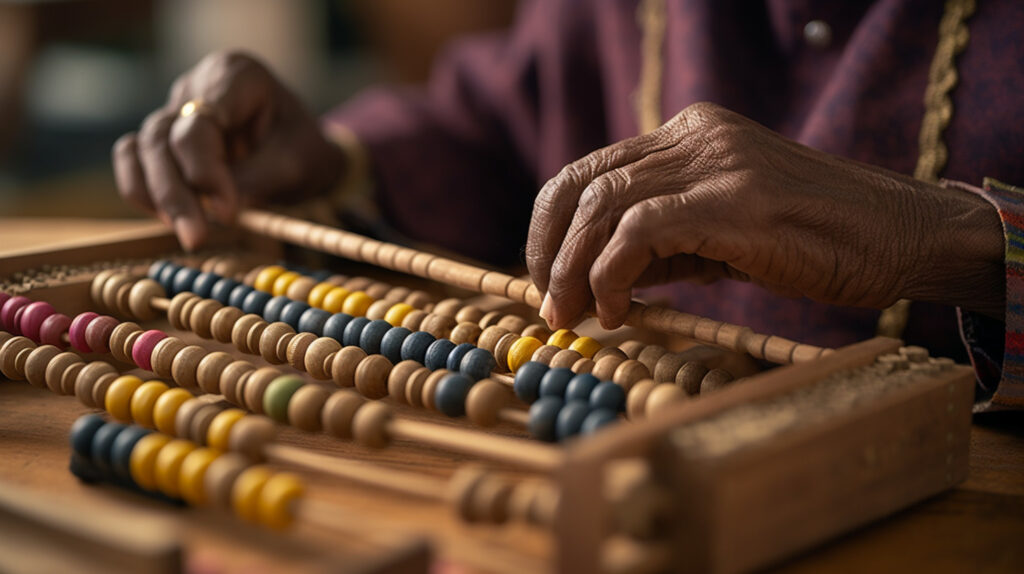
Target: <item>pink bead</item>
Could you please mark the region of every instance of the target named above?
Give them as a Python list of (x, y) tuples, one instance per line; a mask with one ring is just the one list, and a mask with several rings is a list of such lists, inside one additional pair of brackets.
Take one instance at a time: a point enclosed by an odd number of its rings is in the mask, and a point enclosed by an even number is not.
[[(8, 294), (3, 292), (0, 292), (0, 309), (11, 297), (12, 296)], [(2, 327), (2, 324), (0, 324), (0, 327)]]
[(30, 304), (24, 307), (18, 323), (23, 335), (34, 341), (39, 342), (40, 327), (46, 318), (56, 313), (56, 310), (48, 302), (38, 301)]
[(135, 341), (132, 350), (132, 360), (141, 368), (147, 370), (152, 370), (152, 364), (151, 362), (152, 352), (158, 342), (169, 335), (159, 330), (149, 330), (140, 335)]
[(0, 309), (0, 322), (5, 330), (17, 336), (21, 333), (15, 320), (15, 316), (18, 310), (32, 302), (29, 298), (22, 296), (14, 296), (5, 301)]
[(71, 344), (74, 349), (84, 352), (91, 352), (85, 338), (85, 334), (86, 328), (90, 322), (99, 315), (93, 312), (85, 312), (76, 316), (69, 327), (69, 339)]
[(40, 327), (40, 333), (39, 337), (41, 343), (55, 346), (62, 349), (66, 347), (66, 343), (63, 340), (63, 336), (68, 330), (72, 322), (70, 317), (60, 313), (56, 313), (44, 319)]
[(109, 341), (114, 328), (119, 325), (119, 321), (113, 317), (101, 315), (90, 321), (85, 330), (84, 337), (87, 345), (92, 352), (101, 353), (106, 353), (110, 352)]

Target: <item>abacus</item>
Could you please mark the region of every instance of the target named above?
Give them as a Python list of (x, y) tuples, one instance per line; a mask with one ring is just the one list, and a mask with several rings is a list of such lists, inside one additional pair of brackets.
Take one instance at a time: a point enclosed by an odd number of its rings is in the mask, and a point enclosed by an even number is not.
[[(83, 480), (114, 484), (148, 496), (220, 512), (274, 530), (311, 528), (364, 539), (381, 553), (399, 552), (395, 532), (431, 535), (431, 517), (444, 516), (456, 524), (433, 540), (439, 555), (486, 570), (591, 572), (742, 571), (762, 567), (953, 486), (965, 477), (974, 372), (893, 339), (877, 338), (834, 351), (675, 311), (633, 302), (627, 324), (692, 340), (681, 352), (633, 340), (610, 345), (606, 333), (549, 332), (529, 308), (540, 307), (541, 293), (526, 279), (277, 214), (249, 210), (238, 221), (244, 233), (225, 242), (242, 255), (156, 257), (170, 244), (164, 233), (101, 246), (27, 255), (0, 262), (1, 273), (51, 266), (11, 277), (0, 296), (0, 370), (5, 378), (77, 399), (86, 409), (70, 431), (71, 471)], [(509, 307), (389, 283), (395, 274), (365, 277), (269, 263), (282, 242), (523, 304)], [(140, 261), (103, 262), (128, 252)], [(776, 365), (757, 373), (752, 358)], [(396, 501), (416, 511), (394, 511)]]

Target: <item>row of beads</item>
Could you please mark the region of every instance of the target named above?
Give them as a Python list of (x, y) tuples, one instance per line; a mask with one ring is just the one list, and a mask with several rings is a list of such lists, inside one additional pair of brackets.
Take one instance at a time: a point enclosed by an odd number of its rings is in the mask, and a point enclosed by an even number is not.
[(97, 415), (85, 415), (77, 420), (71, 429), (72, 469), (81, 477), (94, 480), (98, 478), (135, 487), (148, 492), (157, 492), (173, 499), (179, 499), (195, 506), (209, 506), (231, 510), (242, 519), (278, 529), (286, 528), (293, 522), (295, 502), (303, 498), (305, 489), (300, 479), (292, 473), (273, 472), (267, 467), (253, 464), (243, 456), (225, 453), (214, 448), (205, 448), (187, 440), (177, 439), (136, 426), (105, 422)]

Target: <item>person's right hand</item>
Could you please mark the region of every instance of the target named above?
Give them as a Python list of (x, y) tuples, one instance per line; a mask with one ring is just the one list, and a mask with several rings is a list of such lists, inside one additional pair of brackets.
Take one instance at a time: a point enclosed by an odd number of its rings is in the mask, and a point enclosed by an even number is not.
[[(119, 192), (126, 201), (155, 214), (173, 228), (185, 249), (192, 249), (202, 243), (207, 233), (206, 210), (220, 223), (231, 224), (243, 203), (271, 199), (287, 194), (291, 197), (306, 196), (322, 191), (339, 179), (345, 167), (342, 151), (323, 136), (317, 121), (294, 95), (260, 62), (239, 53), (218, 53), (209, 56), (174, 82), (166, 105), (148, 115), (138, 132), (119, 137), (112, 150), (115, 176)], [(184, 117), (182, 107), (191, 101), (199, 104), (196, 112)]]

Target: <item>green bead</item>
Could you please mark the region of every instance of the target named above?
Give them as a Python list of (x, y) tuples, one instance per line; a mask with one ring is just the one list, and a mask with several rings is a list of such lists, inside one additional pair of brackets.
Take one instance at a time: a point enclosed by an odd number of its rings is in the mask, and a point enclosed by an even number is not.
[(288, 424), (288, 405), (294, 393), (305, 384), (304, 378), (294, 375), (284, 375), (274, 379), (267, 387), (263, 396), (263, 407), (264, 413), (276, 421)]

